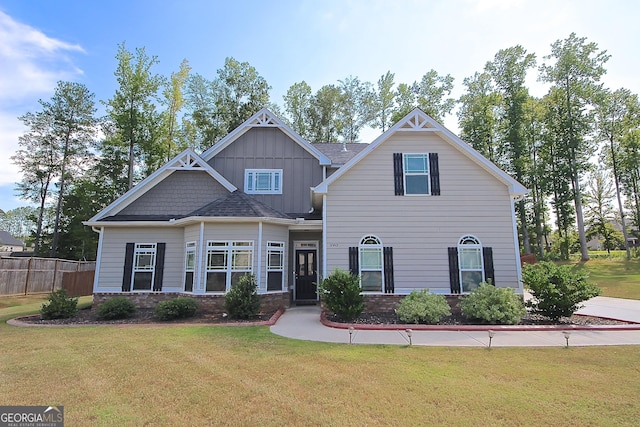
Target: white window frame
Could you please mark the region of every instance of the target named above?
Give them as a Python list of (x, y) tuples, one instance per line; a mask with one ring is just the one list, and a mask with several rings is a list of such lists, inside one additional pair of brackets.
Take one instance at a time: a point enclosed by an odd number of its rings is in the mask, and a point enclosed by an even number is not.
[[(131, 281), (130, 288), (132, 292), (149, 292), (153, 291), (153, 286), (155, 278), (155, 270), (157, 251), (157, 243), (136, 243), (134, 249), (132, 267)], [(150, 286), (149, 289), (135, 289), (134, 285), (135, 281), (136, 273), (148, 273), (151, 272)], [(139, 266), (140, 256), (151, 255), (151, 260), (150, 265)]]
[[(266, 286), (267, 292), (282, 292), (284, 288), (285, 268), (285, 243), (283, 242), (267, 241), (267, 270), (267, 279)], [(268, 290), (269, 280), (269, 272), (281, 273), (281, 284), (280, 289), (274, 290)], [(271, 260), (271, 254), (278, 254), (280, 257), (280, 265), (272, 265)]]
[[(358, 263), (360, 279), (360, 285), (364, 292), (371, 293), (382, 293), (385, 288), (384, 261), (383, 244), (381, 239), (374, 235), (365, 235), (360, 241), (358, 247)], [(380, 285), (380, 289), (376, 290), (364, 290), (362, 282), (362, 272), (379, 272), (381, 278)], [(378, 254), (380, 262), (379, 267), (373, 267), (367, 266), (363, 268), (363, 252), (374, 252)]]
[[(195, 241), (186, 242), (185, 247), (184, 274), (183, 289), (187, 292), (193, 292), (195, 284), (195, 269), (197, 262), (197, 258), (196, 249), (197, 245)], [(192, 290), (190, 291), (186, 291), (186, 281), (187, 273), (193, 273), (191, 286)], [(193, 258), (193, 265), (191, 268), (189, 265), (189, 260), (190, 254)]]
[[(470, 291), (464, 289), (463, 273), (468, 272), (481, 272), (481, 283), (485, 281), (485, 276), (483, 254), (481, 241), (476, 237), (472, 235), (466, 235), (458, 240), (458, 259), (459, 271), (460, 289), (462, 293), (469, 293)], [(464, 252), (472, 251), (476, 252), (479, 259), (479, 268), (467, 268), (463, 267)]]
[[(283, 183), (282, 181), (283, 169), (245, 169), (244, 186), (244, 192), (248, 194), (282, 194), (282, 189)], [(268, 175), (269, 181), (268, 188), (262, 189), (256, 189), (258, 175)]]
[[(430, 195), (431, 193), (430, 165), (429, 160), (429, 153), (403, 153), (403, 167), (402, 165), (403, 176), (404, 194), (407, 196), (419, 196)], [(427, 188), (427, 193), (408, 193), (407, 191), (408, 187), (407, 182), (407, 176), (426, 176)], [(407, 158), (413, 156), (422, 156), (426, 161), (426, 172), (407, 172)]]
[[(205, 286), (205, 292), (210, 293), (225, 293), (230, 290), (234, 273), (244, 273), (253, 274), (253, 261), (254, 241), (223, 241), (211, 240), (207, 242), (207, 255), (206, 260), (205, 273), (225, 272), (225, 291), (206, 291), (206, 283)], [(221, 267), (213, 268), (209, 265), (209, 254), (213, 252), (223, 252), (225, 256), (225, 265)], [(241, 255), (248, 255), (248, 260), (247, 265), (237, 263)]]

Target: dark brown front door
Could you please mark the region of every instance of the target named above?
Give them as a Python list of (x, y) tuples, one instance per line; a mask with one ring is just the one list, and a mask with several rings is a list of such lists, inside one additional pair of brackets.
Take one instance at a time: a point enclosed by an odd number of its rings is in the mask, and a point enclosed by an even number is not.
[(296, 301), (317, 301), (317, 252), (315, 249), (311, 250), (306, 249), (304, 250), (296, 250), (296, 280), (295, 295)]

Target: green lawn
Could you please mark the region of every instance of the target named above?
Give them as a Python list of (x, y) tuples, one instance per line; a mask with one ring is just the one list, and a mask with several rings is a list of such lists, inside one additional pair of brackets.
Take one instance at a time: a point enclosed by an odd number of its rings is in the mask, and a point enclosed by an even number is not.
[(302, 426), (413, 426), (437, 425), (458, 426), (575, 426), (635, 426), (640, 418), (640, 356), (637, 346), (566, 348), (432, 348), (388, 346), (352, 346), (290, 340), (270, 334), (268, 327), (240, 327), (206, 326), (17, 328), (4, 324), (7, 318), (38, 310), (40, 301), (27, 305), (0, 309), (0, 401), (4, 405), (65, 405), (66, 425), (101, 426), (192, 426), (196, 425), (263, 426), (297, 425)]
[(598, 284), (603, 290), (602, 296), (632, 299), (640, 299), (640, 259), (632, 259), (630, 262), (623, 259), (603, 259), (595, 258), (585, 262), (573, 262), (577, 267), (586, 269), (589, 272), (590, 280)]

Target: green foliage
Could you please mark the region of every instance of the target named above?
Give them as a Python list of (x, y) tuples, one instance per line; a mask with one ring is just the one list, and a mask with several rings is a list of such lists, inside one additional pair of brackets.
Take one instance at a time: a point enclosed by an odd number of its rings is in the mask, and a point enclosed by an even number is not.
[(257, 315), (260, 309), (260, 298), (257, 293), (257, 283), (254, 275), (247, 274), (241, 277), (237, 284), (233, 285), (229, 291), (225, 296), (225, 301), (224, 306), (228, 313), (230, 318), (243, 319), (248, 319)]
[(490, 284), (483, 282), (460, 302), (460, 307), (464, 316), (469, 319), (476, 320), (491, 324), (518, 324), (526, 312), (524, 305), (520, 297), (510, 288), (497, 288)]
[(197, 303), (194, 299), (185, 297), (180, 297), (164, 301), (157, 304), (154, 310), (154, 313), (157, 318), (164, 321), (193, 317), (197, 309)]
[(117, 297), (108, 300), (98, 306), (96, 312), (99, 318), (106, 320), (125, 319), (133, 316), (136, 311), (136, 306), (132, 301), (124, 297)]
[(450, 306), (443, 295), (432, 294), (425, 290), (413, 291), (398, 304), (397, 313), (401, 321), (405, 323), (419, 323), (434, 324), (439, 322), (442, 318), (450, 315), (451, 311)]
[(344, 320), (351, 320), (358, 316), (364, 309), (364, 297), (361, 293), (359, 281), (359, 277), (351, 274), (343, 270), (335, 269), (328, 277), (323, 280), (319, 287), (321, 298), (325, 303), (326, 307)]
[(77, 297), (68, 297), (66, 290), (60, 288), (59, 290), (52, 292), (47, 299), (49, 302), (42, 305), (40, 312), (43, 319), (59, 319), (70, 318), (76, 315), (78, 311), (77, 305), (78, 299)]
[(570, 316), (581, 307), (580, 303), (600, 294), (600, 288), (594, 284), (588, 281), (588, 273), (584, 270), (573, 269), (568, 266), (559, 265), (549, 262), (542, 262), (526, 266), (523, 270), (523, 282), (535, 299), (526, 303), (534, 312), (556, 320), (562, 317)]

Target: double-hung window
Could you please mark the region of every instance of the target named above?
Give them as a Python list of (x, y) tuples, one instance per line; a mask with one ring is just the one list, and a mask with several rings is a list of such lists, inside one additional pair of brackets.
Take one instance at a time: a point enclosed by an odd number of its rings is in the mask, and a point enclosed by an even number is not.
[(479, 240), (472, 236), (465, 236), (459, 241), (458, 250), (461, 290), (463, 292), (469, 292), (478, 287), (484, 280), (484, 273), (482, 251), (482, 246)]
[(361, 285), (363, 292), (382, 292), (383, 288), (383, 247), (381, 242), (376, 236), (366, 236), (361, 241), (359, 247), (359, 257)]
[(225, 292), (238, 282), (242, 276), (252, 273), (253, 245), (253, 241), (208, 241), (207, 246), (206, 292)]
[(155, 267), (156, 261), (156, 243), (150, 244), (136, 244), (133, 257), (133, 266), (131, 282), (131, 289), (134, 291), (139, 291), (141, 290), (148, 291), (152, 290), (152, 286), (154, 282)]
[(284, 242), (267, 242), (267, 291), (283, 291), (284, 267)]
[(245, 186), (244, 191), (248, 194), (282, 194), (282, 169), (245, 169)]
[(185, 273), (184, 290), (187, 292), (192, 292), (193, 288), (195, 268), (196, 258), (196, 242), (186, 242), (185, 261)]
[(410, 195), (430, 195), (435, 196), (440, 195), (439, 162), (437, 153), (394, 153), (393, 158), (395, 195), (399, 196)]

